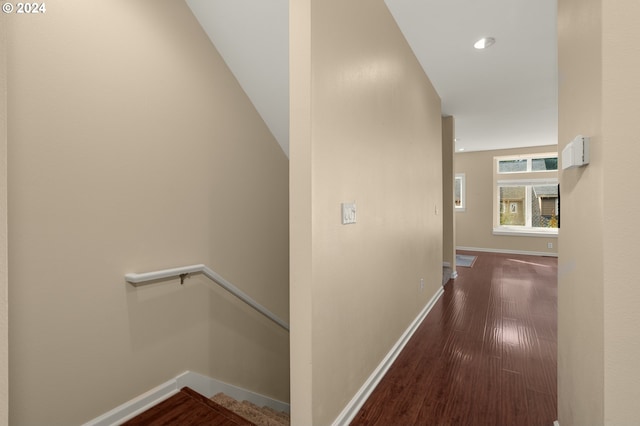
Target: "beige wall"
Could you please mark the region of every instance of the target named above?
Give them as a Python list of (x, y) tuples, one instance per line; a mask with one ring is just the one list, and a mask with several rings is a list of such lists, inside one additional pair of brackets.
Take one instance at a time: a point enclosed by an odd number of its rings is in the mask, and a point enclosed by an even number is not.
[(8, 425), (8, 295), (8, 268), (7, 223), (7, 163), (6, 159), (7, 153), (7, 115), (6, 92), (6, 35), (5, 16), (0, 16), (0, 425)]
[[(628, 192), (638, 177), (636, 161), (640, 158), (638, 110), (640, 61), (639, 48), (634, 42), (640, 35), (637, 23), (640, 7), (636, 1), (592, 0), (588, 1), (560, 0), (559, 5), (559, 50), (560, 84), (559, 88), (560, 146), (564, 147), (577, 133), (591, 137), (591, 163), (585, 168), (564, 171), (561, 175), (563, 212), (561, 242), (559, 257), (559, 343), (558, 352), (559, 420), (561, 425), (624, 425), (637, 423), (638, 415), (637, 401), (640, 396), (640, 344), (637, 338), (637, 325), (640, 321), (638, 306), (640, 292), (632, 265), (637, 259), (637, 243), (640, 238), (640, 228), (628, 219), (640, 215), (640, 200)], [(619, 203), (622, 199), (624, 208), (604, 208)]]
[[(291, 203), (291, 294), (292, 422), (299, 425), (325, 425), (331, 423), (351, 399), (405, 330), (441, 285), (442, 267), (442, 142), (440, 100), (415, 58), (382, 0), (301, 0), (291, 2)], [(357, 224), (341, 225), (340, 203), (354, 200), (357, 205)], [(425, 290), (420, 290), (420, 278), (425, 279)]]
[[(289, 149), (290, 199), (290, 307), (291, 329), (290, 336), (291, 418), (293, 425), (313, 424), (313, 404), (314, 398), (312, 386), (313, 306), (313, 230), (312, 219), (314, 215), (313, 208), (313, 167), (311, 81), (311, 0), (296, 0), (289, 2), (289, 33), (290, 77), (290, 142)], [(336, 205), (336, 218), (340, 214)]]
[(454, 169), (455, 147), (455, 120), (453, 116), (442, 117), (442, 143), (443, 159), (442, 163), (443, 179), (443, 262), (448, 262), (451, 266), (452, 270), (456, 270), (456, 259), (455, 252), (456, 230), (455, 228), (456, 216), (454, 205), (454, 188), (455, 174)]
[[(460, 211), (456, 212), (456, 247), (462, 247), (484, 249), (492, 251), (504, 251), (527, 252), (553, 255), (557, 253), (558, 241), (555, 237), (530, 237), (493, 235), (494, 167), (494, 157), (512, 155), (549, 152), (556, 152), (556, 146), (547, 146), (516, 149), (455, 153), (455, 173), (465, 173), (466, 181), (466, 208), (464, 212)], [(553, 249), (547, 248), (547, 243), (553, 243)], [(562, 200), (562, 213), (564, 216), (564, 200)]]
[(604, 425), (603, 316), (603, 165), (601, 43), (601, 0), (560, 0), (558, 10), (559, 62), (559, 152), (579, 133), (591, 137), (591, 163), (585, 168), (567, 170), (560, 173), (562, 212), (559, 258), (558, 289), (558, 415), (561, 425)]
[(633, 0), (604, 0), (603, 5), (603, 111), (604, 165), (605, 173), (603, 206), (613, 205), (620, 200), (625, 200), (623, 208), (615, 209), (604, 209), (604, 261), (605, 405), (605, 423), (613, 425), (630, 424), (638, 421), (640, 393), (640, 342), (638, 331), (640, 320), (638, 277), (633, 267), (638, 259), (638, 243), (640, 239), (640, 227), (628, 219), (640, 217), (640, 199), (631, 189), (630, 183), (638, 182), (639, 176), (637, 162), (640, 157), (640, 127), (638, 101), (640, 97), (640, 48), (637, 43), (640, 36), (638, 21), (640, 14), (640, 3)]
[(124, 274), (204, 262), (288, 321), (288, 160), (183, 1), (91, 1), (71, 0), (49, 5), (45, 16), (8, 16), (8, 86), (10, 342), (11, 425), (66, 425), (82, 423), (189, 369), (283, 400), (288, 400), (288, 335), (198, 275), (181, 284), (175, 279), (135, 288), (124, 282)]

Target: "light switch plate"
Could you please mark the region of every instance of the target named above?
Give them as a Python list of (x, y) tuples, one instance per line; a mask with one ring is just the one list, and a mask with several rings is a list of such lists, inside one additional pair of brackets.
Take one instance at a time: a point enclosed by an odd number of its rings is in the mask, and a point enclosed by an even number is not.
[(342, 225), (351, 224), (356, 224), (356, 205), (354, 201), (349, 203), (341, 203), (342, 209)]

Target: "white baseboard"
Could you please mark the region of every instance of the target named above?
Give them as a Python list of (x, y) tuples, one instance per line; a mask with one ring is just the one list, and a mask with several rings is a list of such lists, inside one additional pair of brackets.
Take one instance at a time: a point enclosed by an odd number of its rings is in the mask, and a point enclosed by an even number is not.
[(180, 391), (178, 390), (175, 379), (166, 382), (98, 417), (84, 424), (83, 426), (108, 426), (117, 425), (132, 418), (157, 404)]
[(445, 290), (440, 286), (436, 292), (423, 309), (405, 331), (400, 338), (350, 401), (332, 424), (332, 426), (339, 426), (348, 425), (353, 419), (389, 369), (404, 347)]
[(467, 247), (457, 246), (456, 250), (470, 251), (485, 252), (497, 253), (510, 254), (517, 254), (526, 255), (539, 256), (558, 257), (558, 253), (547, 252), (525, 251), (519, 250), (497, 249), (487, 248)]
[(290, 412), (289, 404), (247, 390), (194, 372), (187, 371), (172, 379), (94, 419), (84, 424), (83, 426), (113, 426), (118, 425), (132, 418), (177, 393), (183, 387), (187, 386), (204, 395), (210, 397), (220, 392), (224, 393), (238, 400), (248, 400), (259, 406), (267, 406), (279, 411)]
[(458, 276), (457, 270), (455, 271), (453, 271), (451, 277), (452, 279), (456, 279)]
[(247, 400), (259, 406), (267, 406), (278, 411), (290, 412), (290, 404), (247, 390), (243, 388), (220, 381), (194, 372), (187, 371), (176, 378), (178, 385), (178, 389), (187, 386), (204, 395), (210, 397), (220, 392), (222, 392), (240, 401)]
[(447, 267), (449, 268), (451, 267), (451, 263), (449, 262), (443, 262), (443, 267)]
[(557, 419), (556, 422), (555, 420), (553, 426), (560, 426), (559, 422), (558, 421)]

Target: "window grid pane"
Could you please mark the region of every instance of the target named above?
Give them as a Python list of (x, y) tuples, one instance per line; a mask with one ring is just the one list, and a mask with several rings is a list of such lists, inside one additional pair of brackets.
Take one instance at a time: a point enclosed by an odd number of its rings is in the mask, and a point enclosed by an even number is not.
[(500, 188), (500, 225), (515, 226), (526, 226), (526, 196), (527, 186), (504, 186)]
[(532, 158), (532, 171), (554, 171), (558, 169), (558, 161), (557, 157), (549, 157), (545, 158)]
[(532, 187), (533, 195), (531, 198), (532, 227), (547, 228), (557, 228), (558, 226), (557, 214), (558, 204), (558, 185), (541, 185)]
[(500, 160), (498, 163), (498, 173), (523, 172), (527, 171), (527, 159), (514, 159), (512, 160)]

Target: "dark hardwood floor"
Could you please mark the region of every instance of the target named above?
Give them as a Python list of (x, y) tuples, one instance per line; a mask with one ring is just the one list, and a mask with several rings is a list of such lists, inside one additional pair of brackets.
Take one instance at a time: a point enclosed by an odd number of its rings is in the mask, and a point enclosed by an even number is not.
[(165, 400), (122, 424), (122, 426), (243, 426), (255, 426), (255, 424), (245, 419), (189, 388), (185, 386), (177, 393)]
[(468, 252), (459, 253), (479, 256), (472, 268), (457, 267), (458, 278), (447, 283), (443, 294), (355, 418), (351, 425), (515, 425), (519, 426), (536, 425), (551, 426), (557, 417), (556, 366), (557, 330), (557, 258)]

